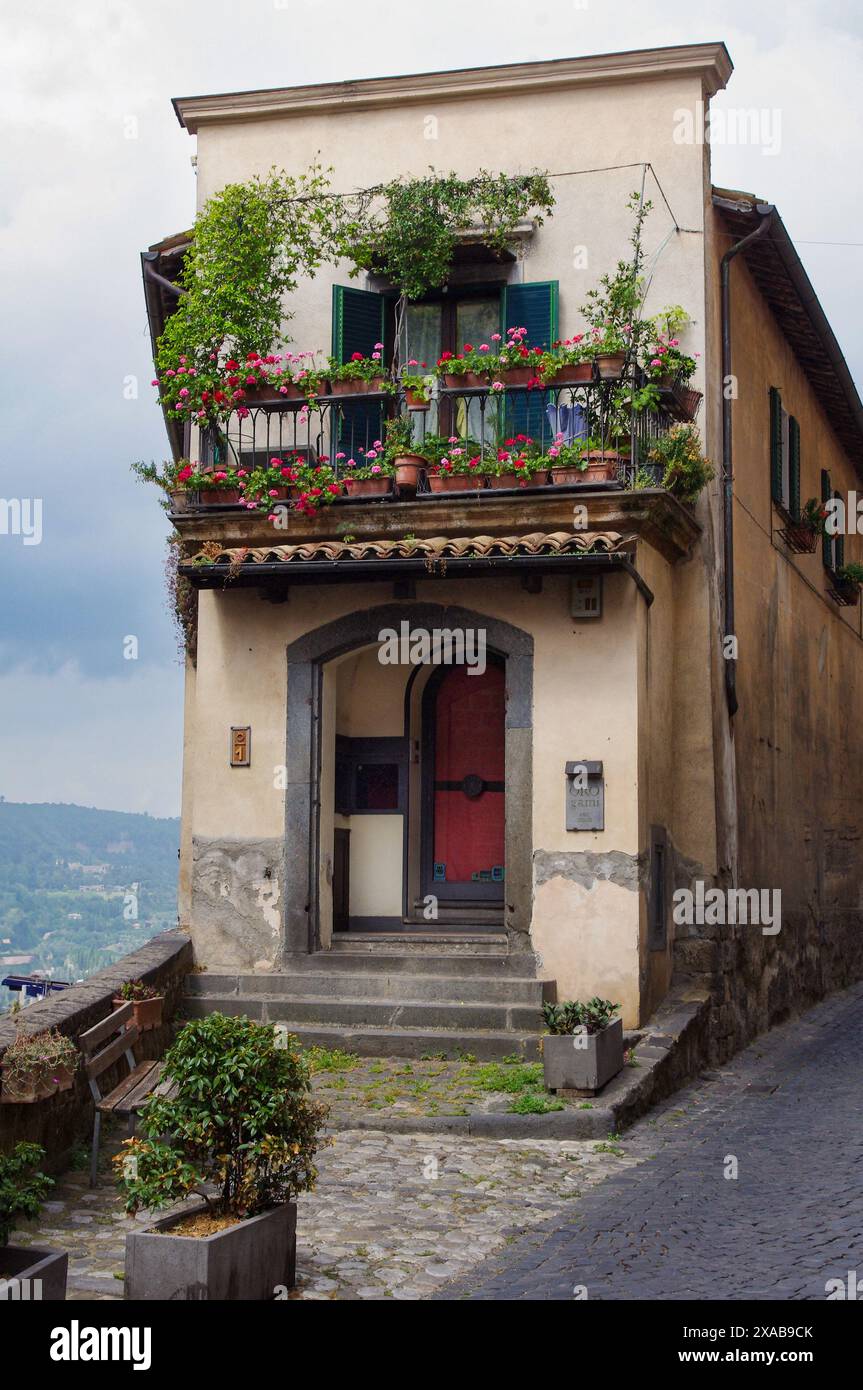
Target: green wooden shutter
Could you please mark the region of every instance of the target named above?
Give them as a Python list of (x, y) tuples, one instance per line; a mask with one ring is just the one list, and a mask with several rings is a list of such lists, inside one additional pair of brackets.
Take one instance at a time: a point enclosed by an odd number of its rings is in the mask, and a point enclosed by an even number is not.
[(778, 388), (770, 387), (770, 450), (771, 472), (771, 492), (772, 500), (778, 504), (782, 504), (782, 413), (781, 394)]
[[(549, 349), (558, 337), (559, 281), (516, 283), (504, 286), (501, 301), (501, 331), (504, 336), (510, 327), (525, 327), (527, 331), (526, 346)], [(509, 395), (507, 401), (505, 430), (509, 434), (525, 433), (541, 441), (548, 432), (548, 423), (544, 412), (549, 396), (544, 392), (535, 389), (529, 393), (520, 391)]]
[(789, 513), (795, 521), (800, 519), (800, 432), (799, 423), (792, 415), (789, 419)]
[[(376, 343), (385, 341), (385, 300), (382, 294), (334, 284), (332, 307), (332, 356), (340, 363), (348, 361), (355, 352), (371, 357)], [(366, 450), (380, 437), (383, 426), (382, 402), (345, 401), (339, 408), (340, 417), (337, 438), (337, 448), (355, 457), (359, 448)]]
[[(845, 560), (845, 536), (840, 531), (833, 539), (833, 566), (836, 571), (840, 570), (844, 566)], [(837, 492), (832, 495), (838, 500), (841, 499), (841, 494)]]
[[(822, 535), (822, 556), (824, 567), (833, 568), (833, 548), (834, 538), (826, 533)], [(831, 498), (831, 481), (829, 471), (821, 469), (821, 499), (824, 504)]]

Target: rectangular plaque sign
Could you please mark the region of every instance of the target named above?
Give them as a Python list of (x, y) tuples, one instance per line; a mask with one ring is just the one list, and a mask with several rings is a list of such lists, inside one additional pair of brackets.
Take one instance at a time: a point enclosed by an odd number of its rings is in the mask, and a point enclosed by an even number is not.
[(566, 778), (566, 831), (604, 830), (604, 786), (602, 761), (568, 761), (565, 768)]

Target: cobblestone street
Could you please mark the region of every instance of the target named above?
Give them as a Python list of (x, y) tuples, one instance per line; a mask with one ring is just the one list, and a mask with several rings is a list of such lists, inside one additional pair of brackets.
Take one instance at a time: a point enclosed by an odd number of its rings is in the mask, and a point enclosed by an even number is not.
[[(761, 1038), (724, 1068), (680, 1092), (623, 1136), (630, 1165), (584, 1198), (562, 1223), (557, 1217), (438, 1295), (447, 1298), (563, 1300), (586, 1296), (590, 1299), (825, 1299), (825, 1283), (863, 1269), (863, 986), (858, 985)], [(727, 1178), (737, 1160), (737, 1178)]]

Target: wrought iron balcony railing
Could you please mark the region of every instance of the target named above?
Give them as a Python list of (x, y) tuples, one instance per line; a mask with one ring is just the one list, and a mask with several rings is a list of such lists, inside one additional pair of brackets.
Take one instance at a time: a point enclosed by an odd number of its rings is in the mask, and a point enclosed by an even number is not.
[[(595, 451), (618, 456), (617, 480), (604, 486), (631, 487), (636, 477), (659, 486), (664, 468), (648, 458), (653, 442), (668, 430), (676, 417), (668, 401), (661, 399), (655, 409), (639, 408), (637, 398), (645, 383), (640, 373), (629, 372), (623, 378), (547, 388), (521, 386), (448, 388), (437, 384), (427, 409), (411, 409), (416, 447), (421, 453), (425, 439), (433, 435), (447, 439), (470, 440), (481, 459), (496, 458), (499, 446), (514, 448), (530, 439), (544, 455), (556, 444), (587, 443)], [(388, 417), (405, 410), (404, 392), (375, 392), (319, 396), (311, 402), (279, 396), (247, 398), (244, 412), (234, 412), (220, 429), (201, 431), (198, 456), (205, 467), (262, 468), (274, 457), (329, 462), (341, 478), (366, 461), (370, 449), (379, 453)]]

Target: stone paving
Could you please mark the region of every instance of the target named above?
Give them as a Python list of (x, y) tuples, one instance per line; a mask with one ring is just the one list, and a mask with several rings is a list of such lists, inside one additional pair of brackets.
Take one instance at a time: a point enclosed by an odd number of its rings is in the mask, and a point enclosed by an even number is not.
[(706, 1074), (626, 1133), (627, 1169), (589, 1194), (560, 1220), (557, 1216), (437, 1295), (447, 1299), (520, 1300), (607, 1299), (824, 1300), (829, 1279), (847, 1283), (850, 1270), (863, 1280), (863, 990), (862, 983), (759, 1039), (719, 1073)]
[[(340, 1130), (320, 1155), (317, 1191), (300, 1197), (298, 1205), (298, 1282), (294, 1299), (418, 1299), (430, 1296), (443, 1284), (535, 1225), (566, 1211), (573, 1200), (631, 1160), (617, 1143), (540, 1140), (487, 1141), (446, 1136), (390, 1135), (374, 1131)], [(70, 1251), (69, 1296), (72, 1300), (122, 1298), (125, 1232), (149, 1221), (144, 1212), (134, 1219), (123, 1214), (108, 1165), (120, 1142), (103, 1143), (98, 1187), (90, 1192), (85, 1171), (69, 1171), (57, 1184), (39, 1222), (15, 1232), (15, 1244), (42, 1244)]]

